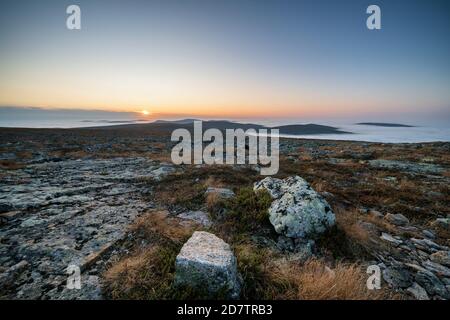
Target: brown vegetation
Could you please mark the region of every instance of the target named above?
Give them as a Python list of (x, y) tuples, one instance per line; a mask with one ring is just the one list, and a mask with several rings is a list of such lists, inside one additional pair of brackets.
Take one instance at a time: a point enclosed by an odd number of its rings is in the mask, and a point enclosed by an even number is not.
[(0, 167), (1, 169), (10, 170), (16, 170), (20, 169), (25, 168), (25, 165), (12, 160), (0, 160)]

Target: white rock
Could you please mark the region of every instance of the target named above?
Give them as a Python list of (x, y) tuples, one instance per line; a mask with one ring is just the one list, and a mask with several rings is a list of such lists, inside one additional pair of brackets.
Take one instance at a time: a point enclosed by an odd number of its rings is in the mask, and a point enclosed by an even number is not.
[(197, 231), (192, 236), (183, 246), (180, 252), (176, 258), (176, 263), (175, 284), (195, 288), (202, 290), (206, 290), (213, 298), (216, 293), (226, 294), (226, 296), (234, 299), (239, 297), (240, 289), (240, 285), (237, 270), (237, 264), (236, 259), (229, 245), (219, 238), (212, 234), (207, 232)]
[(298, 176), (294, 176), (282, 180), (270, 177), (266, 178), (254, 184), (254, 190), (266, 189), (274, 199), (269, 209), (269, 219), (274, 227), (276, 232), (285, 236), (292, 238), (314, 238), (322, 233), (335, 224), (335, 216), (329, 205), (325, 199), (315, 191), (311, 187), (305, 180)]

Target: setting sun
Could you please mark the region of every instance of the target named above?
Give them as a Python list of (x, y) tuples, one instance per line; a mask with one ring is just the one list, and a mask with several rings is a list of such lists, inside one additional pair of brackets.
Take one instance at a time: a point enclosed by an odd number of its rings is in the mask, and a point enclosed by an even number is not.
[(148, 115), (151, 113), (149, 111), (145, 110), (144, 110), (140, 112), (144, 115)]

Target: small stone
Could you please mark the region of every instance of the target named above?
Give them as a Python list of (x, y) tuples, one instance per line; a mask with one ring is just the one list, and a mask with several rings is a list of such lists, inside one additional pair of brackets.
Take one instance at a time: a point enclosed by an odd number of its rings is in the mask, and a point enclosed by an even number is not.
[(436, 263), (450, 267), (450, 251), (438, 251), (430, 255), (430, 260)]
[(432, 272), (441, 277), (450, 277), (450, 269), (440, 264), (428, 260), (424, 262), (423, 265), (426, 269)]
[(435, 252), (443, 249), (443, 247), (428, 239), (421, 239), (411, 238), (411, 240), (416, 247), (425, 251), (431, 252)]
[(215, 194), (221, 198), (226, 199), (232, 198), (236, 195), (235, 194), (231, 189), (223, 188), (208, 187), (205, 193), (206, 194)]
[(422, 232), (423, 234), (426, 238), (434, 240), (436, 237), (434, 233), (432, 231), (428, 230), (423, 230)]
[(41, 224), (45, 222), (45, 220), (33, 217), (23, 221), (20, 226), (24, 228), (33, 227), (37, 225)]
[(415, 282), (414, 282), (412, 286), (407, 289), (407, 291), (411, 294), (418, 300), (428, 300), (430, 299), (425, 289), (423, 288)]
[(445, 231), (450, 231), (450, 218), (437, 218), (432, 224), (432, 226), (438, 229)]
[(160, 180), (164, 177), (175, 172), (176, 171), (174, 167), (170, 166), (161, 166), (161, 167), (152, 171), (151, 172), (151, 173), (155, 180), (159, 181)]
[(371, 210), (368, 212), (369, 216), (370, 216), (377, 219), (383, 219), (384, 217), (384, 215), (380, 212), (375, 210)]
[(196, 222), (201, 225), (205, 227), (210, 227), (212, 224), (209, 217), (208, 213), (203, 211), (190, 211), (182, 213), (177, 216), (182, 219), (189, 220)]
[(450, 295), (446, 288), (442, 283), (432, 272), (428, 271), (421, 271), (416, 274), (415, 279), (418, 284), (422, 286), (426, 290), (428, 294), (433, 295), (437, 295), (444, 298), (450, 298)]
[(389, 242), (395, 244), (393, 245), (398, 245), (402, 243), (402, 241), (400, 240), (395, 239), (394, 237), (387, 233), (384, 233), (384, 231), (380, 237), (381, 239)]
[(392, 224), (398, 226), (406, 226), (408, 223), (409, 225), (409, 219), (404, 216), (405, 215), (399, 214), (393, 214), (389, 213), (383, 218)]
[(386, 282), (394, 288), (406, 288), (412, 285), (412, 279), (411, 274), (400, 266), (390, 266), (383, 271), (383, 277)]

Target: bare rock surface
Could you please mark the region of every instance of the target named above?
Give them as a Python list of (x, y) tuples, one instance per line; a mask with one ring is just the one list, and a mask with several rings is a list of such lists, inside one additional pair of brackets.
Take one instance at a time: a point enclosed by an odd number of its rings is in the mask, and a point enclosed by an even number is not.
[(393, 160), (378, 159), (374, 160), (369, 160), (369, 165), (376, 168), (385, 169), (407, 171), (413, 174), (438, 174), (442, 173), (445, 169), (439, 165), (435, 164), (427, 163), (419, 163), (403, 161)]
[(84, 297), (98, 297), (95, 278), (85, 277), (85, 290), (76, 290), (69, 292), (63, 287), (67, 278), (65, 271), (69, 264), (79, 265), (82, 272), (97, 261), (115, 242), (123, 238), (127, 226), (144, 211), (152, 207), (152, 203), (142, 200), (142, 194), (148, 192), (142, 182), (148, 179), (158, 178), (172, 171), (168, 169), (161, 170), (155, 162), (144, 158), (115, 158), (81, 161), (73, 160), (32, 164), (24, 169), (17, 170), (0, 181), (0, 209), (5, 210), (13, 210), (17, 212), (0, 224), (0, 286), (3, 297), (27, 299), (58, 299), (60, 293), (69, 298)]

